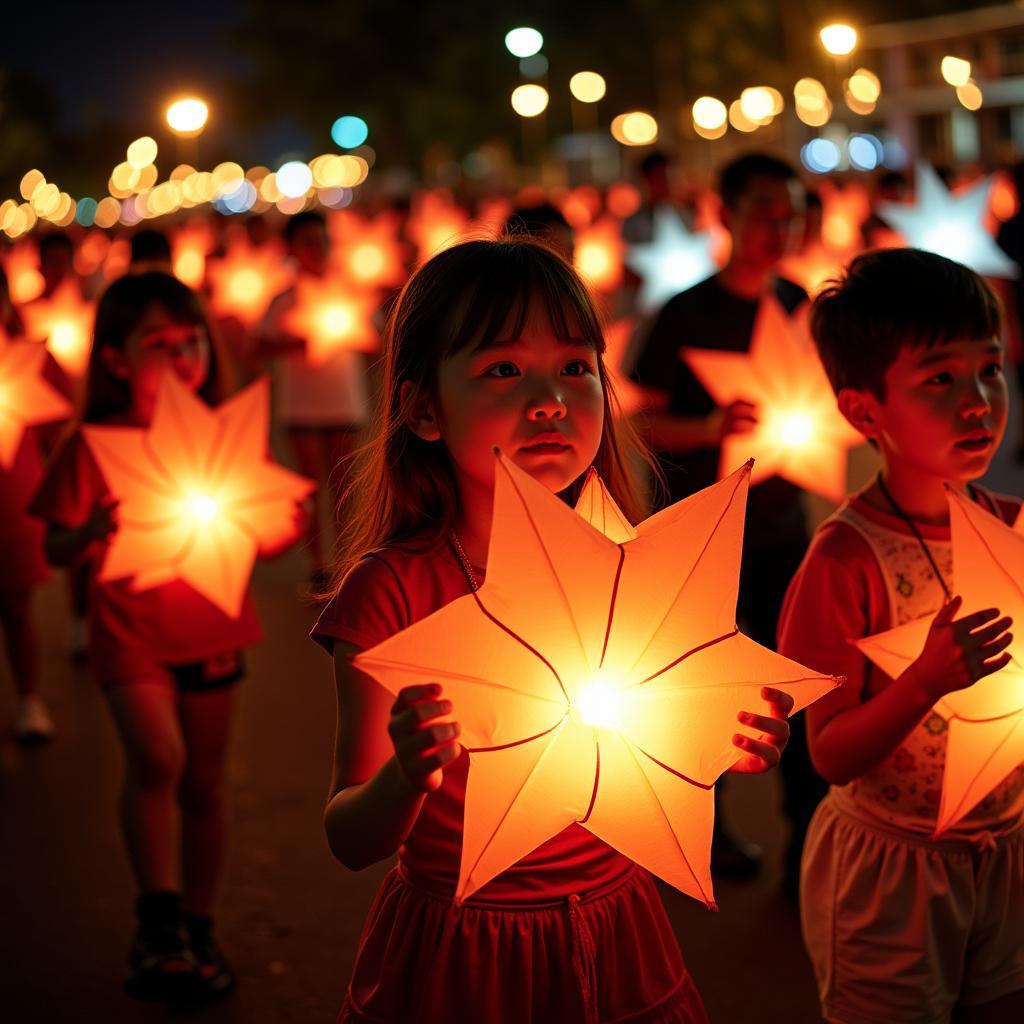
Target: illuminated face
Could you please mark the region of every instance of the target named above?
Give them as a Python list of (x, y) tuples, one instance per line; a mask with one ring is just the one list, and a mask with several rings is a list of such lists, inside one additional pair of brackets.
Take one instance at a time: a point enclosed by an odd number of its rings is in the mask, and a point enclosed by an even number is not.
[(557, 338), (546, 316), (534, 306), (518, 339), (502, 335), (484, 348), (466, 348), (442, 362), (438, 377), (440, 436), (451, 454), (464, 500), (471, 490), (479, 490), (488, 500), (493, 489), (495, 462), (492, 448), (497, 447), (526, 472), (555, 492), (564, 489), (584, 472), (594, 460), (602, 437), (604, 402), (598, 371), (598, 354), (585, 340)]
[(752, 265), (765, 270), (772, 270), (783, 257), (798, 244), (803, 228), (804, 195), (799, 181), (785, 181), (769, 177), (754, 176), (733, 208), (723, 208), (721, 220), (732, 236), (734, 258), (746, 265)]
[(930, 348), (905, 346), (885, 374), (885, 401), (866, 395), (875, 424), (873, 435), (888, 466), (898, 464), (954, 482), (966, 482), (984, 475), (1004, 435), (1008, 412), (1008, 392), (1003, 370), (1004, 351), (997, 339), (978, 340), (962, 339)]
[(115, 374), (130, 383), (135, 419), (145, 425), (151, 418), (161, 375), (165, 369), (171, 369), (193, 394), (205, 383), (210, 367), (210, 342), (202, 326), (174, 320), (159, 304), (153, 304), (126, 339), (123, 351), (108, 350), (108, 363)]

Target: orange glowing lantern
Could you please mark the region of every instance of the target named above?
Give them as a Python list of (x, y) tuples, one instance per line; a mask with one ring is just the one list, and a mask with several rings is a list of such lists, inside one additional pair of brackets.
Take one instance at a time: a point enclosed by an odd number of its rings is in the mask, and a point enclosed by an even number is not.
[(844, 264), (844, 260), (819, 241), (812, 241), (799, 252), (785, 257), (780, 266), (780, 272), (784, 277), (796, 282), (804, 288), (812, 298), (817, 295), (828, 281), (838, 278)]
[(43, 370), (47, 356), (44, 346), (31, 342), (8, 343), (0, 335), (0, 467), (10, 468), (13, 464), (26, 428), (38, 424), (53, 422), (70, 417), (73, 411), (72, 404), (43, 377)]
[(204, 221), (193, 219), (187, 223), (175, 233), (172, 242), (172, 265), (174, 275), (190, 287), (196, 289), (202, 286), (206, 271), (206, 260), (215, 243), (212, 230)]
[(822, 202), (822, 238), (826, 246), (834, 253), (841, 257), (850, 257), (861, 248), (861, 226), (870, 214), (870, 199), (866, 190), (853, 183), (841, 188), (823, 181), (820, 191)]
[(320, 280), (304, 276), (296, 282), (296, 303), (283, 317), (282, 326), (285, 331), (306, 341), (306, 358), (314, 366), (322, 365), (338, 352), (351, 349), (363, 352), (375, 352), (379, 346), (379, 338), (372, 321), (375, 305), (372, 293), (353, 289), (338, 277), (328, 277)]
[(41, 295), (46, 285), (38, 268), (38, 255), (35, 245), (27, 240), (16, 243), (10, 251), (5, 261), (4, 268), (8, 278), (8, 285), (12, 301), (20, 305), (32, 301)]
[(46, 342), (46, 346), (64, 370), (72, 376), (82, 376), (88, 364), (94, 313), (93, 304), (83, 298), (76, 282), (69, 280), (58, 286), (50, 298), (38, 298), (24, 306), (21, 311), (25, 324), (25, 337)]
[[(1014, 769), (1024, 762), (1024, 642), (1017, 631), (1008, 651), (1012, 660), (1001, 670), (939, 700), (932, 710), (948, 723), (945, 769), (935, 835), (941, 835), (964, 817)], [(962, 595), (964, 614), (995, 606), (1018, 622), (1024, 620), (1024, 536), (959, 493), (950, 491), (949, 498), (956, 591)], [(928, 616), (857, 642), (858, 648), (891, 678), (898, 678), (920, 655), (934, 616)]]
[(250, 328), (258, 322), (273, 298), (287, 287), (293, 274), (279, 252), (271, 247), (256, 248), (238, 239), (228, 249), (223, 259), (209, 261), (206, 265), (206, 275), (212, 289), (212, 306), (219, 316), (233, 316)]
[(634, 319), (626, 317), (618, 320), (608, 326), (605, 330), (606, 349), (603, 358), (606, 372), (617, 400), (618, 409), (621, 415), (629, 416), (643, 408), (645, 401), (644, 390), (631, 381), (625, 368), (630, 354), (630, 343), (635, 327)]
[(419, 193), (413, 204), (413, 208), (406, 227), (408, 237), (417, 246), (418, 260), (421, 264), (437, 253), (457, 243), (468, 228), (468, 216), (462, 208), (455, 204), (450, 194), (443, 190)]
[(644, 522), (627, 538), (625, 520), (602, 488), (591, 488), (588, 504), (620, 540), (606, 536), (510, 461), (499, 456), (486, 580), (478, 591), (457, 600), (353, 660), (392, 692), (425, 679), (439, 681), (452, 704), (470, 760), (460, 874), (455, 899), (460, 901), (574, 821), (678, 888), (711, 906), (710, 848), (714, 781), (742, 757), (731, 741), (738, 711), (758, 702), (762, 684), (787, 690), (801, 708), (838, 684), (754, 643), (737, 632), (735, 608), (749, 467)]
[(773, 295), (761, 301), (749, 352), (743, 353), (684, 348), (680, 354), (720, 406), (742, 399), (756, 405), (758, 425), (751, 433), (729, 435), (722, 444), (721, 477), (749, 458), (755, 458), (754, 483), (777, 474), (838, 504), (846, 493), (847, 449), (864, 441), (841, 414), (819, 358), (807, 334), (805, 317), (789, 318)]
[(574, 257), (575, 268), (594, 289), (607, 292), (614, 291), (622, 281), (625, 244), (621, 236), (621, 225), (614, 217), (606, 216), (597, 220), (591, 226), (578, 230), (576, 234)]
[(239, 616), (258, 549), (278, 545), (294, 531), (295, 505), (314, 490), (314, 482), (275, 465), (268, 456), (269, 388), (265, 379), (259, 380), (213, 410), (195, 396), (170, 372), (162, 378), (150, 428), (85, 426), (82, 432), (113, 495), (120, 500), (120, 526), (107, 550), (99, 576), (100, 582), (130, 577), (134, 590), (143, 590), (182, 579), (230, 617)]
[(349, 279), (364, 289), (401, 287), (408, 275), (405, 267), (406, 247), (398, 240), (399, 218), (394, 212), (385, 211), (365, 219), (350, 209), (333, 212), (329, 222), (332, 239), (336, 245), (340, 267)]

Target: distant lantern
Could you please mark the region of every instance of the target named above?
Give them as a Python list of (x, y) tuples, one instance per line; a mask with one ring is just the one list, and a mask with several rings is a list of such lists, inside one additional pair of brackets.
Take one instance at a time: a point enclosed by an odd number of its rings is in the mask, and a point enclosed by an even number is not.
[(600, 74), (590, 71), (582, 71), (573, 75), (569, 84), (570, 91), (577, 100), (584, 103), (595, 103), (602, 99), (606, 92), (606, 81)]

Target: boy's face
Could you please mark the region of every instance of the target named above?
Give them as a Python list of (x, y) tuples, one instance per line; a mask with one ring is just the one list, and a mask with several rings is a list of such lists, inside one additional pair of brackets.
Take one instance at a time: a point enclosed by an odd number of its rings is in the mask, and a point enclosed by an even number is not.
[(1004, 435), (1008, 412), (1008, 390), (1003, 371), (1004, 350), (996, 338), (984, 339), (960, 339), (932, 347), (904, 346), (885, 374), (885, 400), (880, 400), (869, 392), (855, 392), (859, 414), (849, 416), (850, 398), (839, 404), (862, 433), (875, 440), (890, 472), (903, 470), (930, 475), (955, 483), (965, 483), (984, 475)]
[(802, 184), (795, 180), (788, 181), (766, 176), (753, 176), (733, 207), (722, 207), (721, 220), (732, 236), (734, 259), (763, 270), (773, 270), (786, 254), (796, 247), (803, 229), (804, 197)]

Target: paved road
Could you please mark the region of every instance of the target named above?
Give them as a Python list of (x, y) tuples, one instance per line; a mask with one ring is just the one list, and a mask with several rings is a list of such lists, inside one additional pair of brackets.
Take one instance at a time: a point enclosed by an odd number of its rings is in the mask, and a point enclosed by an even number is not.
[[(14, 700), (8, 679), (0, 680), (0, 899), (4, 923), (0, 933), (0, 1018), (11, 1024), (156, 1021), (186, 1016), (197, 1021), (267, 1024), (331, 1022), (340, 1003), (362, 922), (385, 864), (354, 876), (330, 859), (319, 821), (328, 774), (334, 714), (329, 660), (304, 638), (315, 613), (296, 597), (301, 561), (295, 556), (259, 570), (254, 589), (268, 638), (250, 657), (251, 674), (242, 689), (230, 761), (230, 850), (220, 904), (219, 927), (240, 979), (237, 995), (220, 1005), (186, 1013), (135, 1004), (121, 995), (119, 984), (132, 929), (130, 873), (115, 828), (120, 755), (106, 709), (86, 677), (68, 665), (63, 649), (66, 610), (61, 579), (41, 591), (37, 612), (45, 636), (44, 687), (58, 723), (59, 737), (49, 748), (23, 752), (9, 739)], [(715, 915), (666, 888), (665, 900), (683, 950), (716, 1024), (816, 1022), (816, 1002), (794, 910), (777, 895), (784, 827), (779, 816), (776, 778), (738, 779), (727, 795), (733, 816), (768, 851), (764, 877), (749, 885), (719, 884), (721, 911)], [(996, 487), (1024, 494), (1024, 473), (1004, 458), (993, 477)]]

